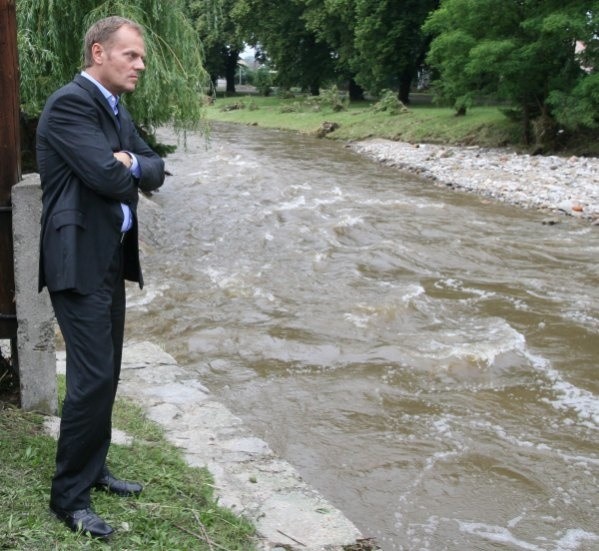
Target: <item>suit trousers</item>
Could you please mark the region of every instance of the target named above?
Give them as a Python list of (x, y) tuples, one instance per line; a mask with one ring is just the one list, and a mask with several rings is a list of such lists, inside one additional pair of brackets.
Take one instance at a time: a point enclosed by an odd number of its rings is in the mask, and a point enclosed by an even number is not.
[(112, 410), (120, 374), (125, 320), (125, 289), (123, 275), (123, 246), (118, 245), (108, 271), (100, 287), (90, 294), (81, 294), (68, 290), (50, 293), (53, 308), (65, 342), (66, 350), (66, 394), (63, 404), (56, 458), (56, 470), (52, 482), (50, 501), (53, 507), (68, 510), (82, 509), (90, 506), (90, 490), (103, 472), (111, 438), (111, 426)]

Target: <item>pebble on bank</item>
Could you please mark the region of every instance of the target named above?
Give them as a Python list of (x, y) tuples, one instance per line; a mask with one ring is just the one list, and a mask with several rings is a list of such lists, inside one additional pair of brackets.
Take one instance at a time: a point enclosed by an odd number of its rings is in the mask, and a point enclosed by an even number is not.
[(534, 208), (554, 214), (564, 214), (588, 220), (594, 225), (599, 225), (599, 159), (582, 157), (535, 156), (475, 146), (467, 147), (446, 146), (430, 144), (413, 144), (382, 139), (371, 139), (352, 143), (350, 147), (355, 151), (368, 156), (379, 162), (427, 177), (439, 184), (456, 189), (477, 193), (490, 198), (526, 208)]

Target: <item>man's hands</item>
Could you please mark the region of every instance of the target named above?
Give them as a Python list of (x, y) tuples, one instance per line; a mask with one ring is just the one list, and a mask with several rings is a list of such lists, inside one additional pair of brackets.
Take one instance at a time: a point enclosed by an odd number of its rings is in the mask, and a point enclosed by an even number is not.
[(117, 151), (119, 152), (114, 152), (113, 155), (117, 160), (124, 164), (126, 168), (130, 169), (132, 165), (133, 161), (131, 157), (127, 152), (123, 151)]

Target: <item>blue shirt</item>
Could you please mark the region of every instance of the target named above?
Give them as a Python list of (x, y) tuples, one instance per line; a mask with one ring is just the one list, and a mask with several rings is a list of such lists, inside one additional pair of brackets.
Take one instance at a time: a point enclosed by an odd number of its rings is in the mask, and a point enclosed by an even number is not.
[[(107, 100), (116, 117), (118, 114), (118, 106), (119, 98), (115, 96), (96, 80), (83, 70), (80, 74), (93, 83), (102, 93)], [(121, 203), (124, 218), (121, 227), (121, 232), (126, 232), (132, 227), (132, 215), (130, 207), (126, 203)], [(127, 151), (127, 154), (132, 158), (132, 164), (130, 168), (130, 172), (134, 177), (139, 178), (141, 174), (139, 163), (135, 155)]]

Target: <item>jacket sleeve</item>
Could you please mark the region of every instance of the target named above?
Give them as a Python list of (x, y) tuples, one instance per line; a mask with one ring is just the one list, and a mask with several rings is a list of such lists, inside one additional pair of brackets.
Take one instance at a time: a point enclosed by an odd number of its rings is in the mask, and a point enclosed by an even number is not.
[(165, 177), (164, 162), (145, 142), (139, 135), (132, 124), (132, 134), (130, 138), (131, 148), (131, 152), (135, 154), (140, 166), (141, 174), (140, 178), (134, 180), (140, 190), (147, 192), (155, 190), (161, 186), (164, 182)]
[(136, 200), (137, 190), (129, 170), (121, 163), (114, 158), (112, 148), (101, 128), (97, 107), (91, 102), (85, 101), (76, 93), (57, 96), (48, 115), (46, 138), (54, 150), (62, 157), (64, 161), (83, 184), (101, 196), (123, 202)]

